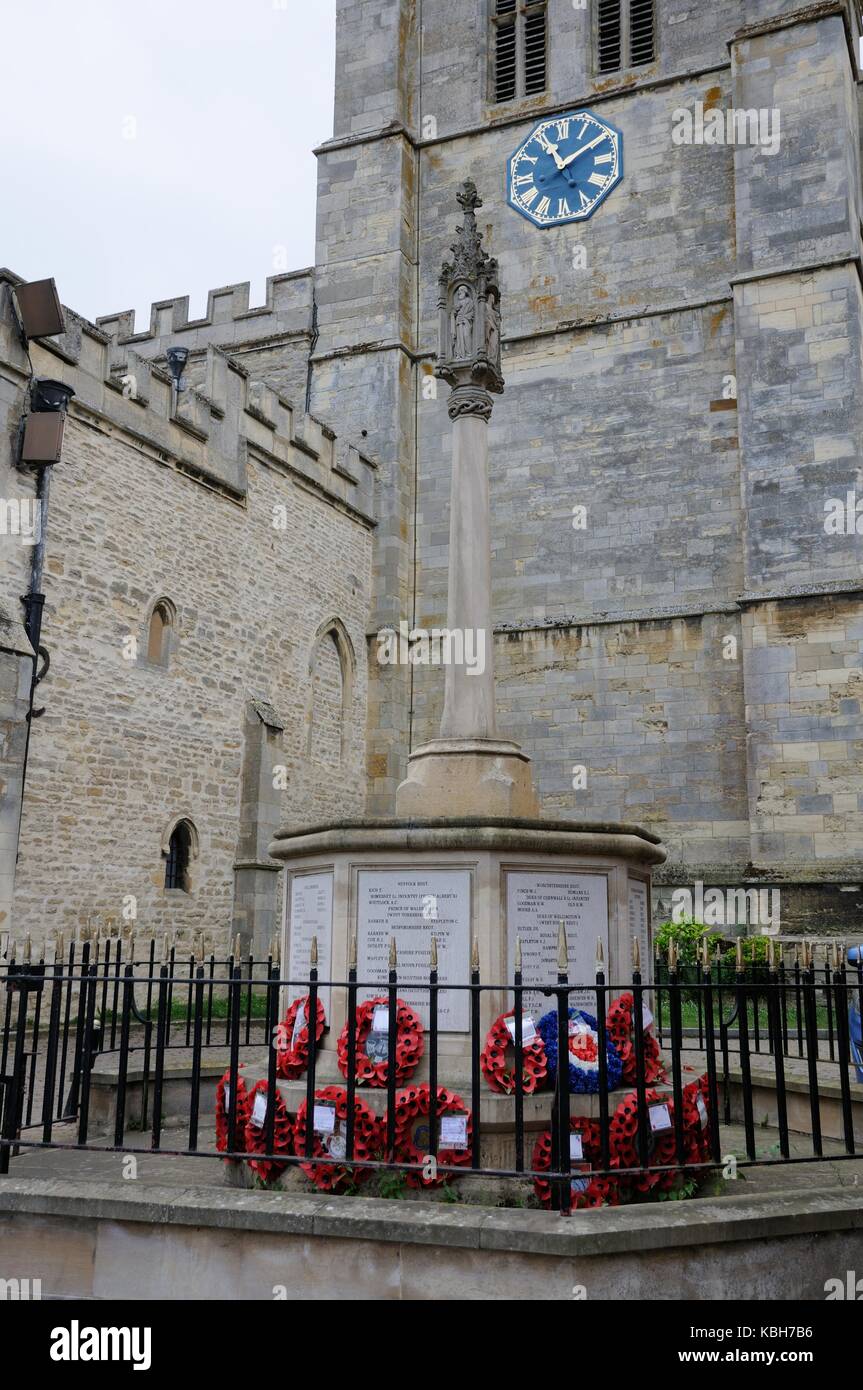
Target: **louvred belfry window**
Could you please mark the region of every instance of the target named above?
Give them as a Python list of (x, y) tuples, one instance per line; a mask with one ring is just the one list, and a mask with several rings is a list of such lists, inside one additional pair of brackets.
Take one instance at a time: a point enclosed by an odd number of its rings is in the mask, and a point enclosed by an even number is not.
[(655, 0), (598, 0), (597, 21), (597, 68), (600, 73), (613, 72), (625, 67), (639, 67), (653, 62), (656, 56), (656, 35)]
[(546, 89), (548, 65), (547, 0), (493, 0), (493, 14), (494, 100), (499, 103), (544, 93)]

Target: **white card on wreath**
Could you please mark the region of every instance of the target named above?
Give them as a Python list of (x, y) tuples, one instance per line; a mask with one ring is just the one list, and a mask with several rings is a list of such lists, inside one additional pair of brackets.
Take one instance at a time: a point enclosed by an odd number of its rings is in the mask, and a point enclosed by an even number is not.
[(267, 1095), (260, 1092), (256, 1095), (251, 1117), (251, 1124), (258, 1129), (262, 1129), (266, 1121), (267, 1111)]
[(301, 1004), (298, 1008), (295, 1018), (292, 1034), (291, 1047), (292, 1050), (296, 1049), (300, 1033), (306, 1027), (305, 1004)]
[[(533, 1020), (530, 1016), (526, 1015), (522, 1017), (522, 1044), (525, 1045), (530, 1042), (537, 1036), (537, 1031)], [(507, 1017), (505, 1021), (507, 1029), (514, 1044), (516, 1038), (516, 1023), (514, 1017)]]
[(335, 1106), (328, 1104), (316, 1104), (314, 1108), (313, 1129), (320, 1134), (332, 1134), (336, 1127), (336, 1115)]
[(578, 1134), (570, 1134), (570, 1160), (582, 1161), (584, 1157), (582, 1137)]
[(379, 1005), (375, 1007), (373, 1014), (371, 1031), (378, 1033), (388, 1034), (389, 1026), (389, 1009), (387, 1005)]
[(709, 1120), (708, 1114), (703, 1097), (700, 1092), (696, 1096), (696, 1107), (699, 1117), (702, 1129), (707, 1127)]
[(654, 1022), (654, 1018), (650, 1010), (646, 1004), (642, 1004), (642, 1027), (643, 1031), (648, 1031)]
[(455, 1150), (467, 1150), (467, 1116), (463, 1115), (441, 1116), (439, 1142), (441, 1148), (447, 1148)]
[(651, 1129), (654, 1134), (673, 1129), (669, 1107), (667, 1104), (651, 1106), (648, 1111)]

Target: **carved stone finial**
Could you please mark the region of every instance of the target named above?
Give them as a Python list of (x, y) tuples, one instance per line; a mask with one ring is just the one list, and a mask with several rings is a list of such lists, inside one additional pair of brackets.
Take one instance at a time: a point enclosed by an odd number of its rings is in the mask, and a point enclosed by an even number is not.
[(490, 393), (501, 394), (505, 386), (501, 373), (501, 325), (498, 263), (484, 250), (476, 222), (476, 210), (483, 205), (474, 183), (468, 180), (455, 195), (464, 215), (451, 247), (452, 259), (444, 262), (440, 279), (440, 344), (437, 374), (454, 388), (449, 411), (453, 419), (464, 413), (479, 414), (487, 419), (491, 412)]

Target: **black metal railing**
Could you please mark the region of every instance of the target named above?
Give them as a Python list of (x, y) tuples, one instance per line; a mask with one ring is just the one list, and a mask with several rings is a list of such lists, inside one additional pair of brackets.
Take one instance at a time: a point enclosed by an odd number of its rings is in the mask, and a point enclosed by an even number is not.
[[(533, 1182), (564, 1215), (588, 1193), (622, 1201), (707, 1175), (726, 1161), (728, 1127), (739, 1113), (746, 1165), (856, 1156), (863, 1104), (859, 1019), (863, 1009), (863, 961), (850, 968), (836, 944), (822, 966), (806, 944), (789, 966), (772, 949), (766, 965), (747, 966), (741, 954), (682, 968), (673, 951), (644, 979), (636, 965), (628, 982), (607, 982), (601, 959), (590, 985), (569, 981), (564, 943), (557, 979), (540, 987), (517, 970), (506, 985), (484, 982), (475, 950), (467, 984), (439, 980), (434, 942), (425, 978), (400, 979), (394, 948), (387, 980), (359, 980), (353, 963), (345, 981), (320, 980), (315, 965), (303, 980), (283, 980), (277, 955), (180, 956), (174, 947), (150, 944), (140, 960), (120, 942), (84, 942), (45, 960), (0, 963), (0, 1176), (19, 1153), (46, 1148), (218, 1158), (273, 1173), (297, 1166), (327, 1190), (350, 1190), (358, 1177), (393, 1172), (419, 1188), (473, 1176)], [(319, 1052), (315, 1037), (322, 991), (344, 1000), (345, 1025), (337, 1099), (323, 1098), (318, 1079), (337, 1057), (331, 1046)], [(357, 1067), (366, 1046), (360, 1012), (369, 993), (384, 1001), (383, 1087), (370, 1093)], [(488, 1057), (488, 1022), (504, 1001), (513, 1057), (510, 1085), (492, 1091)], [(537, 1026), (524, 1005), (528, 991), (549, 1001), (539, 1029), (549, 1060), (555, 1045), (561, 1065), (549, 1068), (549, 1087), (535, 1089), (525, 1063)], [(468, 1033), (460, 1063), (440, 1048), (440, 997), (467, 994)], [(424, 1011), (422, 1085), (400, 1063), (404, 992)], [(302, 1075), (285, 1074), (282, 1057), (294, 1046), (280, 1024), (290, 999), (303, 998), (306, 1048)], [(759, 1151), (753, 1096), (759, 1086), (774, 1096), (776, 1153)], [(511, 1162), (488, 1164), (485, 1126), (491, 1104), (495, 1134), (509, 1135)], [(808, 1097), (808, 1124), (791, 1130), (788, 1099), (791, 1082)], [(251, 1114), (244, 1072), (258, 1063), (264, 1112)], [(184, 1099), (166, 1135), (165, 1090), (180, 1080)], [(421, 1148), (405, 1141), (405, 1114), (427, 1118)], [(213, 1102), (211, 1053), (224, 1068)], [(342, 1111), (331, 1132), (321, 1128), (330, 1106)], [(94, 1118), (94, 1085), (110, 1101)], [(822, 1119), (828, 1103), (834, 1131), (826, 1145)], [(455, 1069), (464, 1097), (448, 1090)], [(529, 1159), (528, 1138), (538, 1139)]]

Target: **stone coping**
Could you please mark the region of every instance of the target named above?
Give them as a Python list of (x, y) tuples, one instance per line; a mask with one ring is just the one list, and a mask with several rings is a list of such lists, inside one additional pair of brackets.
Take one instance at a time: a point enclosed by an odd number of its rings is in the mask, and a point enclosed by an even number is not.
[(338, 820), (297, 830), (279, 830), (268, 850), (271, 857), (284, 860), (343, 851), (419, 851), (496, 850), (511, 853), (537, 853), (569, 855), (615, 856), (649, 864), (662, 864), (667, 856), (659, 836), (637, 825), (625, 823), (507, 818), (466, 817), (462, 819), (440, 818), (429, 819), (369, 818)]
[(38, 1216), (43, 1218), (153, 1224), (241, 1232), (259, 1232), (567, 1257), (605, 1256), (820, 1233), (863, 1229), (863, 1192), (853, 1189), (829, 1189), (759, 1195), (575, 1212), (568, 1219), (549, 1212), (422, 1203), (399, 1203), (377, 1198), (332, 1198), (327, 1196), (256, 1192), (239, 1189), (187, 1188), (121, 1183), (24, 1179), (0, 1178), (0, 1211), (6, 1216)]

